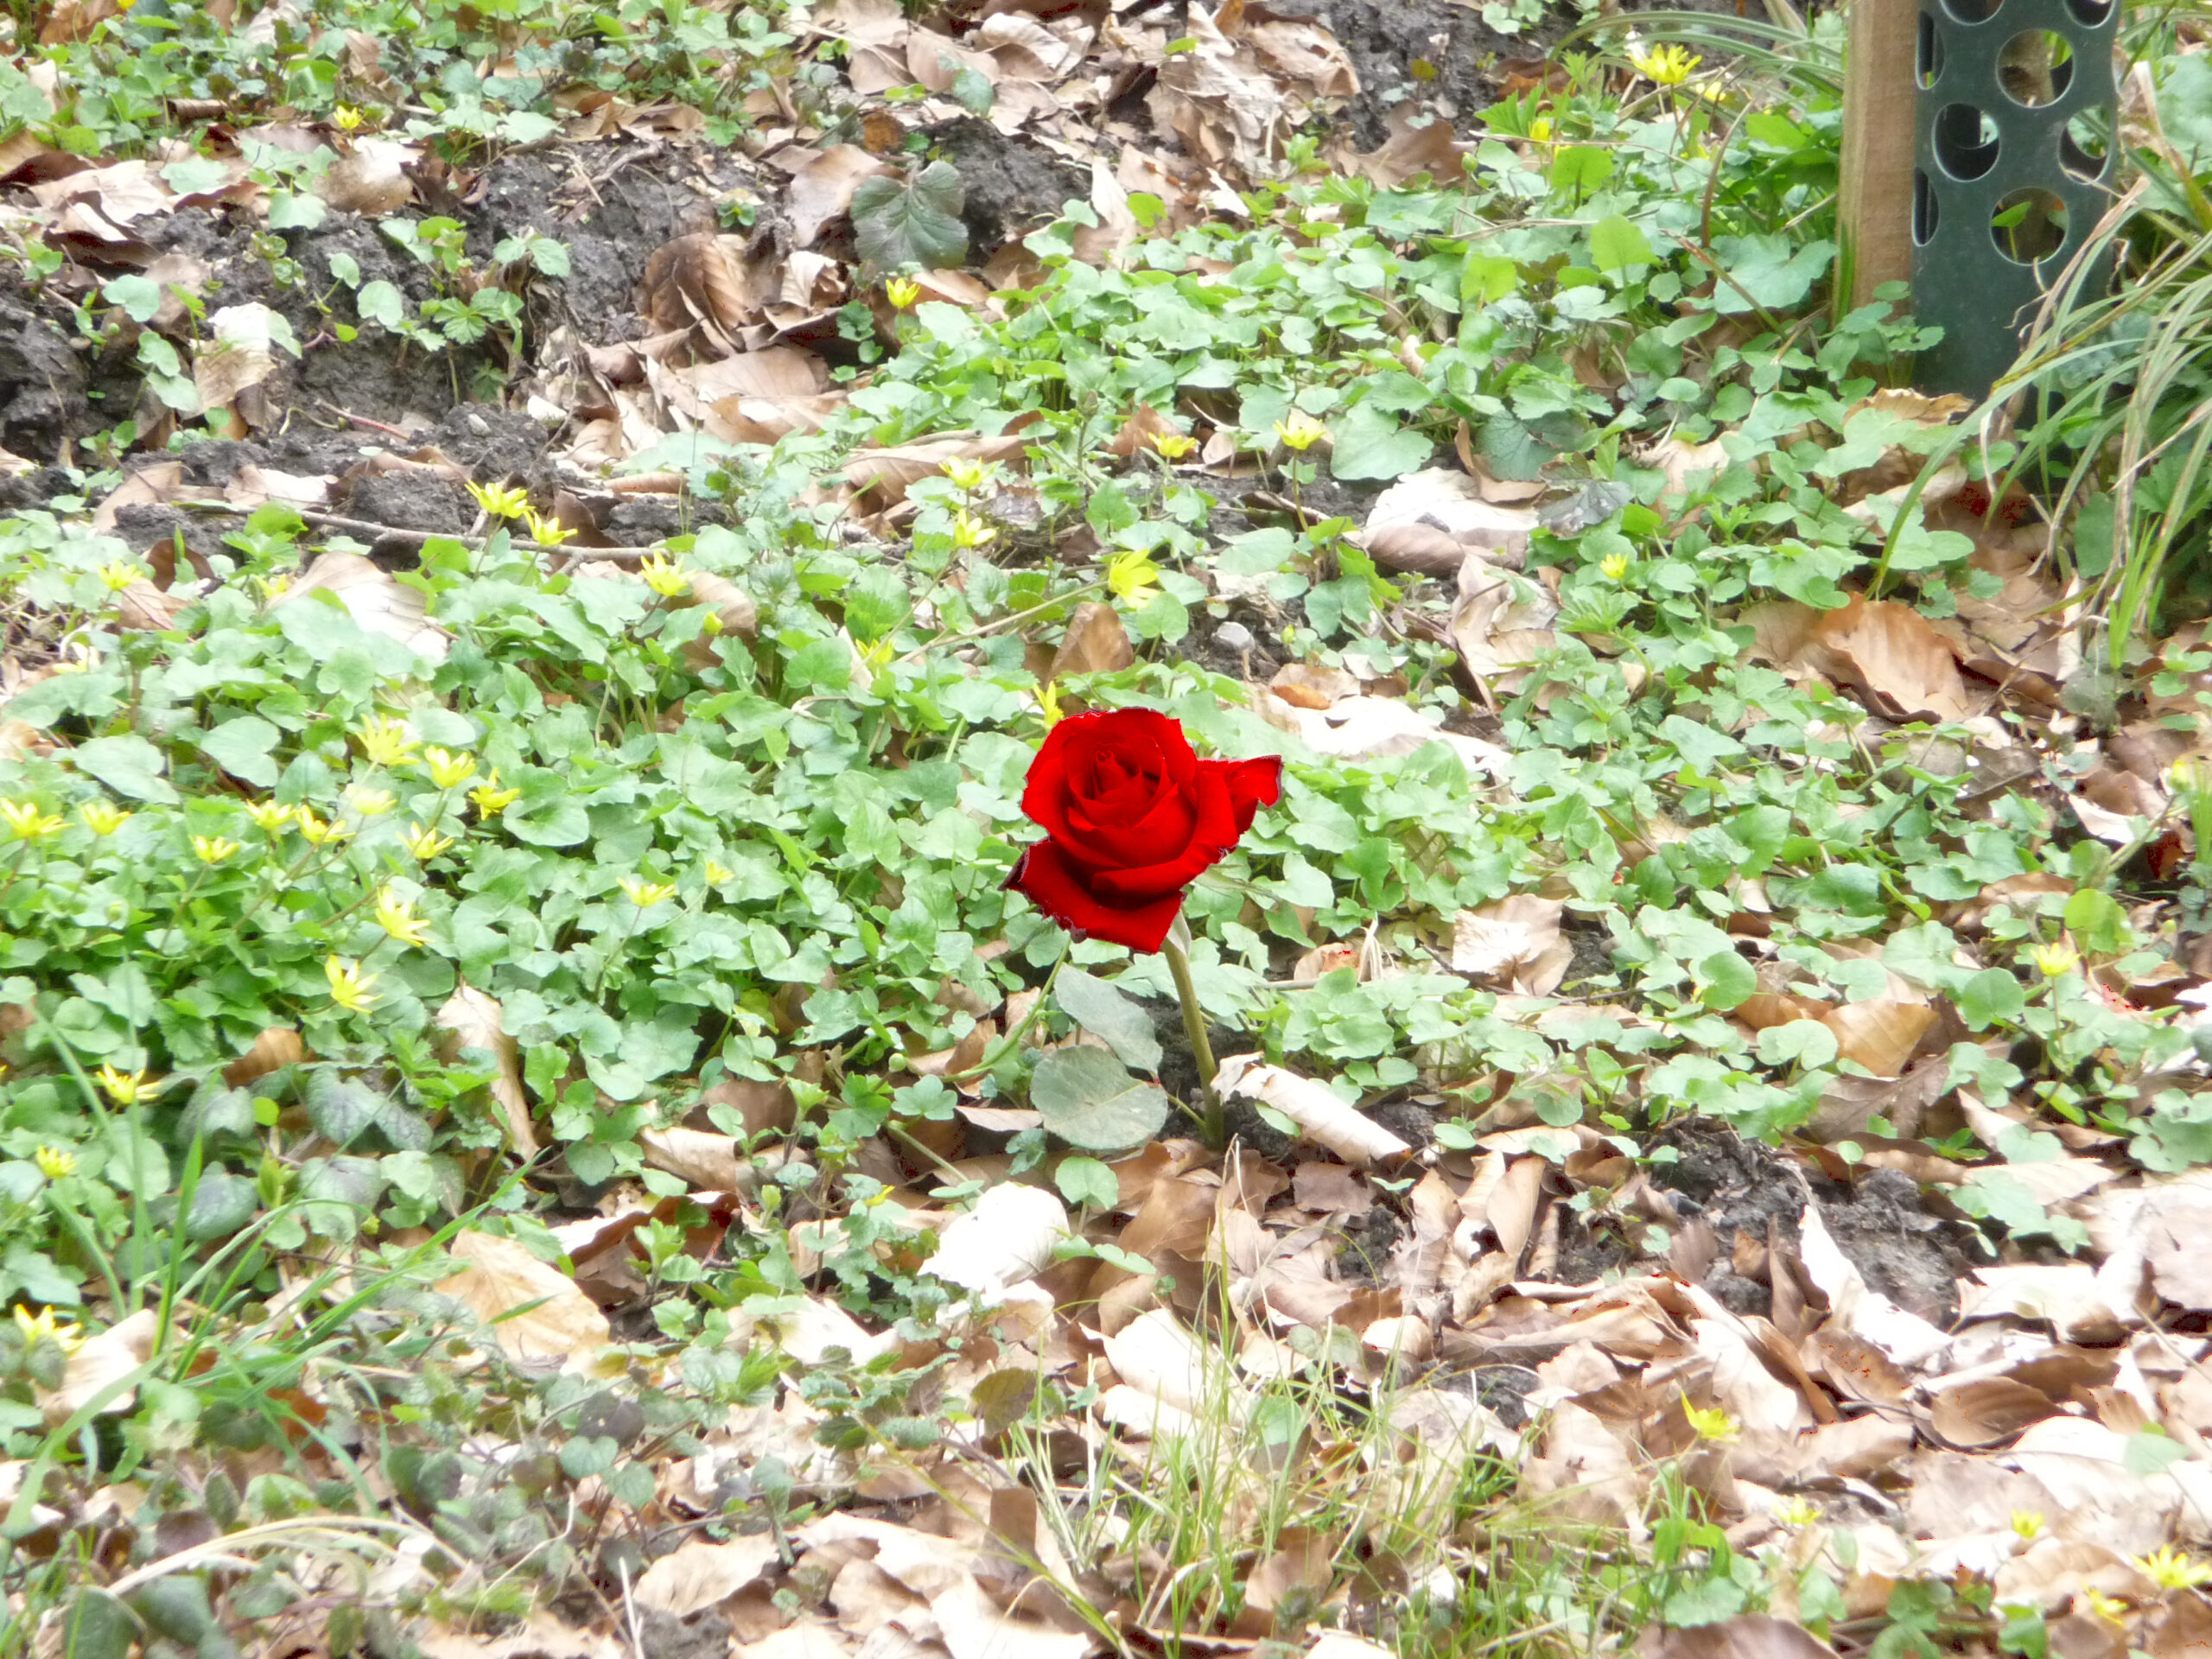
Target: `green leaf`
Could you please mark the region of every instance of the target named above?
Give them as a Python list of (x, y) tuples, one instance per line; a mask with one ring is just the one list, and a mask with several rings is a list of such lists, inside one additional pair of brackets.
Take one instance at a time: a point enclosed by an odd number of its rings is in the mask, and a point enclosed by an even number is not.
[(1602, 271), (1613, 272), (1657, 263), (1654, 252), (1642, 229), (1621, 214), (1608, 215), (1592, 228), (1590, 241), (1592, 264)]
[(1830, 1064), (1836, 1057), (1840, 1048), (1834, 1033), (1818, 1020), (1796, 1020), (1764, 1028), (1758, 1034), (1756, 1049), (1761, 1063), (1776, 1066), (1796, 1065), (1809, 1071)]
[(2096, 888), (2081, 888), (2068, 899), (2063, 912), (2064, 925), (2082, 948), (2094, 954), (2108, 955), (2122, 952), (2131, 946), (2133, 937), (2122, 908), (2112, 896)]
[(1067, 1143), (1090, 1151), (1122, 1151), (1142, 1145), (1159, 1132), (1168, 1116), (1169, 1099), (1157, 1086), (1135, 1081), (1110, 1053), (1098, 1048), (1078, 1046), (1047, 1053), (1038, 1062), (1030, 1084), (1030, 1102), (1042, 1116), (1045, 1128)]
[(298, 230), (311, 231), (321, 227), (327, 215), (327, 206), (321, 198), (308, 193), (278, 190), (270, 194), (267, 220), (272, 231)]
[(1100, 1211), (1110, 1209), (1119, 1199), (1118, 1180), (1111, 1168), (1101, 1160), (1081, 1156), (1064, 1158), (1055, 1172), (1055, 1183), (1069, 1204)]
[(1433, 442), (1416, 431), (1405, 428), (1391, 415), (1363, 402), (1332, 425), (1331, 473), (1338, 480), (1393, 480), (1427, 466), (1433, 453)]
[(276, 727), (258, 716), (248, 715), (227, 721), (216, 728), (200, 741), (200, 752), (231, 775), (260, 788), (272, 788), (281, 774), (271, 752), (283, 735)]
[(179, 197), (206, 194), (224, 188), (230, 181), (230, 169), (225, 162), (210, 158), (193, 156), (170, 163), (161, 169), (162, 179)]
[(1717, 1012), (1726, 1012), (1738, 1006), (1757, 990), (1757, 975), (1751, 965), (1733, 950), (1721, 950), (1709, 956), (1694, 964), (1694, 974), (1700, 984), (1699, 1000), (1704, 1006)]
[(973, 67), (963, 67), (954, 76), (950, 91), (952, 97), (976, 116), (988, 116), (995, 103), (995, 90), (990, 81)]
[(2012, 972), (1999, 969), (1990, 969), (1974, 974), (1956, 993), (1955, 999), (1959, 1013), (1971, 1031), (1980, 1031), (1993, 1024), (2014, 1022), (2024, 1011), (2026, 1001), (2025, 988)]
[(364, 284), (355, 295), (355, 309), (362, 321), (377, 322), (388, 329), (398, 329), (404, 315), (405, 301), (399, 289), (389, 281), (379, 279)]
[(135, 734), (93, 739), (78, 747), (70, 755), (78, 770), (105, 784), (111, 790), (127, 798), (155, 804), (177, 804), (181, 798), (162, 776), (166, 761), (155, 745)]
[(79, 1592), (61, 1626), (60, 1648), (62, 1659), (127, 1659), (138, 1633), (137, 1623), (123, 1603), (104, 1591), (84, 1588)]
[(956, 268), (966, 262), (968, 232), (960, 217), (965, 197), (960, 176), (952, 164), (939, 160), (926, 166), (907, 181), (878, 176), (862, 181), (855, 192), (850, 207), (858, 249), (866, 262), (881, 270)]
[(1161, 1049), (1150, 1019), (1142, 1007), (1117, 988), (1077, 968), (1063, 967), (1054, 986), (1058, 1006), (1084, 1028), (1103, 1039), (1125, 1065), (1137, 1071), (1157, 1073), (1161, 1061)]
[(392, 1151), (423, 1150), (431, 1143), (429, 1126), (417, 1114), (357, 1079), (346, 1077), (331, 1066), (321, 1066), (310, 1071), (302, 1094), (309, 1122), (319, 1134), (341, 1147), (365, 1136), (379, 1139)]
[(141, 324), (149, 323), (160, 308), (162, 295), (159, 284), (141, 275), (130, 274), (111, 279), (101, 289), (102, 297), (111, 303), (121, 307), (133, 321)]

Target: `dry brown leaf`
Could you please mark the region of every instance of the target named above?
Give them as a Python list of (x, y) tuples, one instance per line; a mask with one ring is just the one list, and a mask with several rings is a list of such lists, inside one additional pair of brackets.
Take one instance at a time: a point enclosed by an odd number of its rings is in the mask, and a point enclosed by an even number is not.
[(1502, 781), (1510, 774), (1510, 756), (1500, 747), (1470, 735), (1444, 731), (1408, 704), (1395, 698), (1364, 696), (1344, 699), (1325, 710), (1300, 709), (1264, 691), (1255, 699), (1255, 709), (1266, 721), (1300, 737), (1317, 755), (1351, 760), (1387, 758), (1414, 753), (1429, 742), (1441, 742), (1455, 750), (1471, 769)]
[(743, 1536), (719, 1545), (699, 1538), (683, 1543), (673, 1553), (654, 1562), (636, 1582), (633, 1593), (638, 1605), (681, 1619), (721, 1602), (747, 1586), (781, 1558), (778, 1542), (772, 1535)]
[(741, 1156), (739, 1143), (729, 1135), (678, 1127), (640, 1132), (639, 1138), (646, 1165), (688, 1181), (696, 1190), (731, 1192), (750, 1192), (757, 1183), (751, 1165)]
[[(196, 351), (193, 372), (202, 413), (219, 410), (234, 404), (242, 394), (260, 385), (277, 372), (279, 341), (289, 339), (289, 327), (271, 308), (257, 302), (221, 308), (208, 319), (209, 341)], [(296, 346), (289, 348), (296, 355)]]
[[(759, 319), (766, 298), (746, 260), (742, 238), (702, 232), (678, 237), (656, 250), (647, 260), (640, 286), (645, 315), (658, 330), (681, 330), (706, 321), (730, 335)], [(767, 387), (733, 384), (711, 391), (701, 383), (701, 375), (721, 372), (729, 378), (741, 378), (745, 371), (730, 371), (728, 364), (779, 353), (797, 359), (804, 355), (785, 347), (772, 353), (748, 353), (688, 372), (686, 377), (709, 397), (772, 391)], [(810, 375), (804, 391), (821, 389)]]
[(1133, 646), (1120, 615), (1111, 605), (1102, 601), (1084, 601), (1077, 607), (1052, 658), (1046, 678), (1053, 682), (1070, 673), (1113, 672), (1129, 666), (1135, 660)]
[(1573, 946), (1561, 935), (1562, 901), (1521, 893), (1460, 914), (1456, 920), (1451, 957), (1452, 968), (1527, 996), (1548, 996), (1559, 985), (1573, 959)]
[[(149, 1360), (159, 1330), (158, 1316), (151, 1308), (141, 1308), (116, 1324), (86, 1339), (68, 1356), (61, 1386), (51, 1392), (34, 1385), (42, 1417), (49, 1428), (59, 1427), (108, 1389)], [(100, 1415), (116, 1414), (133, 1408), (137, 1390), (124, 1389), (97, 1408)]]
[(145, 160), (130, 160), (30, 185), (30, 193), (41, 207), (57, 213), (75, 203), (92, 207), (112, 226), (124, 228), (144, 215), (168, 211), (175, 200)]
[(791, 221), (793, 245), (799, 249), (811, 248), (824, 226), (848, 210), (855, 190), (862, 180), (887, 171), (884, 164), (861, 147), (841, 143), (818, 154), (799, 168), (793, 176), (785, 200), (785, 210)]
[(426, 1659), (631, 1659), (627, 1646), (613, 1637), (569, 1626), (547, 1611), (533, 1611), (521, 1624), (503, 1635), (489, 1636), (470, 1630), (433, 1628), (421, 1631), (417, 1641)]
[(1325, 709), (1344, 698), (1359, 694), (1361, 682), (1343, 669), (1292, 662), (1278, 671), (1269, 686), (1274, 695), (1295, 707), (1306, 709)]
[(464, 1229), (445, 1247), (448, 1253), (465, 1263), (461, 1270), (432, 1287), (456, 1299), (492, 1327), (500, 1347), (511, 1359), (524, 1363), (560, 1362), (563, 1370), (585, 1370), (613, 1338), (607, 1318), (569, 1276), (538, 1259), (514, 1240)]
[[(1465, 547), (1494, 550), (1503, 553), (1524, 553), (1538, 521), (1535, 508), (1521, 505), (1501, 505), (1484, 499), (1478, 480), (1452, 468), (1422, 469), (1400, 479), (1376, 498), (1363, 525), (1363, 543), (1376, 556), (1379, 533), (1395, 529), (1421, 530), (1444, 534)], [(1428, 574), (1449, 575), (1440, 569)]]
[(956, 1218), (943, 1230), (938, 1250), (923, 1264), (922, 1270), (988, 1298), (1035, 1275), (1052, 1262), (1055, 1247), (1070, 1232), (1066, 1207), (1056, 1195), (1040, 1187), (1007, 1182), (987, 1189), (970, 1212)]
[(1796, 1622), (1766, 1614), (1742, 1614), (1710, 1624), (1676, 1628), (1655, 1625), (1648, 1630), (1637, 1648), (1637, 1659), (1835, 1659), (1834, 1650)]
[(1803, 654), (1807, 664), (1859, 694), (1872, 710), (1893, 720), (1964, 721), (1980, 711), (1970, 697), (1948, 641), (1911, 606), (1891, 601), (1871, 601), (1855, 596), (1843, 608), (1824, 613), (1813, 628)]
[(1413, 1150), (1408, 1144), (1344, 1101), (1323, 1084), (1259, 1061), (1258, 1055), (1241, 1055), (1220, 1062), (1215, 1084), (1224, 1098), (1251, 1098), (1294, 1122), (1305, 1137), (1359, 1167), (1402, 1156)]
[(931, 1596), (929, 1606), (950, 1659), (1084, 1659), (1099, 1646), (1091, 1633), (1059, 1630), (1033, 1618), (1017, 1618), (999, 1609), (974, 1577), (963, 1576)]
[(435, 663), (445, 660), (451, 636), (427, 619), (426, 598), (420, 590), (403, 585), (365, 556), (327, 549), (285, 591), (270, 601), (269, 609), (289, 604), (326, 602), (317, 596), (327, 594), (335, 598), (362, 628), (395, 639)]
[(1648, 1482), (1638, 1471), (1630, 1454), (1595, 1414), (1570, 1401), (1555, 1405), (1547, 1424), (1541, 1453), (1522, 1467), (1522, 1491), (1529, 1497), (1540, 1500), (1539, 1512), (1593, 1524), (1625, 1529), (1633, 1538), (1643, 1536), (1643, 1492)]
[(1831, 1312), (1828, 1329), (1866, 1341), (1901, 1367), (1917, 1368), (1948, 1348), (1951, 1338), (1935, 1325), (1903, 1308), (1868, 1285), (1859, 1269), (1846, 1257), (1827, 1229), (1816, 1205), (1808, 1203), (1800, 1218), (1800, 1255), (1809, 1279), (1828, 1299)]
[(945, 461), (967, 459), (1014, 465), (1022, 461), (1026, 446), (1020, 435), (1009, 434), (987, 438), (968, 434), (944, 435), (906, 445), (857, 451), (848, 458), (842, 472), (863, 512), (878, 512), (905, 499), (906, 487), (921, 479), (941, 475)]
[(1168, 1309), (1160, 1308), (1144, 1313), (1103, 1341), (1106, 1356), (1122, 1382), (1138, 1394), (1189, 1414), (1203, 1412), (1208, 1397), (1208, 1380), (1203, 1353), (1197, 1341)]
[(523, 1085), (518, 1043), (504, 1032), (502, 1007), (498, 1000), (463, 982), (437, 1013), (433, 1024), (443, 1034), (438, 1043), (439, 1056), (450, 1065), (474, 1050), (490, 1056), (494, 1068), (488, 1087), (506, 1122), (512, 1150), (523, 1158), (535, 1156), (540, 1149)]
[(305, 1058), (304, 1045), (297, 1030), (289, 1027), (270, 1027), (261, 1032), (250, 1049), (224, 1070), (223, 1076), (226, 1087), (239, 1088), (284, 1066), (297, 1063)]
[(900, 1345), (895, 1331), (870, 1334), (843, 1308), (817, 1297), (809, 1297), (790, 1310), (763, 1317), (761, 1323), (774, 1326), (785, 1351), (808, 1365), (822, 1363), (836, 1348), (848, 1351), (855, 1364), (864, 1365)]
[(2058, 1406), (2040, 1389), (2007, 1376), (1989, 1376), (1968, 1380), (1936, 1391), (1931, 1400), (1931, 1420), (1935, 1433), (1946, 1443), (1961, 1450), (1986, 1448), (2012, 1439), (2030, 1425), (2054, 1414)]
[(417, 147), (390, 139), (371, 137), (355, 140), (313, 187), (315, 194), (338, 210), (372, 216), (396, 213), (414, 200), (414, 185), (407, 168), (421, 158)]
[(1923, 1039), (1936, 1021), (1936, 1011), (1927, 1004), (1885, 996), (1836, 1007), (1821, 1020), (1837, 1039), (1839, 1058), (1856, 1062), (1879, 1078), (1899, 1077)]

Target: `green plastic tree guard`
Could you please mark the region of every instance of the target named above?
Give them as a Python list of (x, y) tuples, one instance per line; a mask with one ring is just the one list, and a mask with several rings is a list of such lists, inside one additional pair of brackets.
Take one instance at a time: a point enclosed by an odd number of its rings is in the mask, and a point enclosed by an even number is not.
[(1914, 311), (1918, 321), (1943, 327), (1942, 341), (1919, 356), (1915, 379), (1925, 390), (1982, 397), (2015, 359), (2035, 303), (2077, 250), (2108, 204), (2115, 91), (2112, 57), (2119, 10), (2117, 0), (1921, 0), (1916, 63), (1917, 92), (1912, 238)]

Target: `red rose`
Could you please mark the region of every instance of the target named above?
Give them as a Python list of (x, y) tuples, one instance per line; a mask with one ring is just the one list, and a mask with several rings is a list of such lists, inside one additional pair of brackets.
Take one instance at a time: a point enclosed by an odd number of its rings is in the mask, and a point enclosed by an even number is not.
[(1052, 727), (1029, 770), (1021, 804), (1025, 812), (1048, 832), (1048, 838), (1026, 850), (1007, 883), (1066, 927), (1144, 951), (1158, 950), (1177, 915), (1186, 885), (1232, 849), (1261, 806), (1280, 798), (1281, 757), (1238, 761), (1203, 760), (1195, 756), (1177, 720), (1150, 710), (1134, 709), (1072, 715)]

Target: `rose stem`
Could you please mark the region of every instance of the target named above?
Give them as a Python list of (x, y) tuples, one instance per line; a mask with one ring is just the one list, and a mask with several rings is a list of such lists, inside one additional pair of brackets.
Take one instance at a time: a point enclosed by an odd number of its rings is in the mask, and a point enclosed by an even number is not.
[(1209, 1149), (1220, 1150), (1227, 1142), (1224, 1109), (1213, 1085), (1216, 1068), (1187, 957), (1179, 942), (1172, 937), (1163, 941), (1160, 949), (1167, 961), (1180, 998), (1184, 1023), (1203, 1091), (1204, 1109), (1200, 1119), (1200, 1135)]

